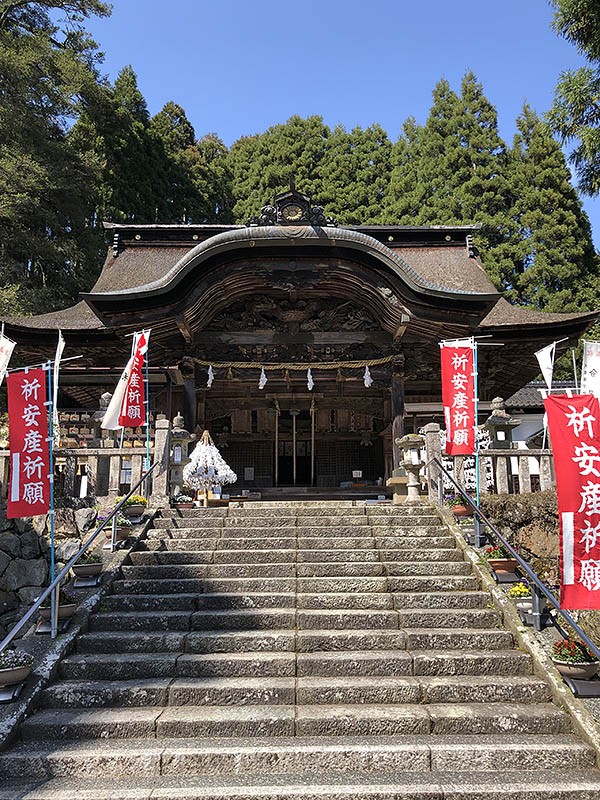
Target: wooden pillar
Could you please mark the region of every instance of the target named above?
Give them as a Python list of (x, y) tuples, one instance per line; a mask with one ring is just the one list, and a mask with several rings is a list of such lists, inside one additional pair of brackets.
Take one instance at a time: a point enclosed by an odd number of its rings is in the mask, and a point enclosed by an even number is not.
[(311, 486), (314, 486), (315, 480), (315, 418), (316, 412), (314, 398), (311, 401), (311, 469)]
[(297, 476), (296, 449), (296, 419), (297, 413), (293, 410), (291, 411), (292, 419), (292, 425), (293, 447), (293, 485), (296, 486)]
[(274, 485), (278, 487), (278, 470), (279, 448), (279, 417), (280, 413), (278, 403), (275, 410), (275, 450), (274, 473)]
[(402, 450), (396, 443), (398, 439), (402, 438), (404, 434), (404, 374), (403, 370), (404, 366), (404, 358), (400, 355), (393, 363), (392, 369), (391, 390), (392, 443), (393, 465), (394, 470), (398, 468), (402, 465)]
[(66, 455), (66, 458), (64, 488), (64, 496), (70, 498), (74, 497), (75, 489), (75, 484), (77, 468), (77, 456), (71, 453)]
[(196, 380), (194, 376), (184, 378), (183, 389), (183, 412), (185, 429), (192, 433), (195, 431), (196, 425)]

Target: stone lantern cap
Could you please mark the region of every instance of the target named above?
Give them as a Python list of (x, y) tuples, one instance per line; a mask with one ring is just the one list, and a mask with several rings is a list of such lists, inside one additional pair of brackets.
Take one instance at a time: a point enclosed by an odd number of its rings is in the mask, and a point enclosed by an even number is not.
[(425, 444), (425, 438), (417, 434), (412, 433), (406, 435), (401, 438), (395, 440), (395, 443), (404, 450), (418, 449), (422, 448)]
[(483, 425), (484, 428), (489, 430), (493, 434), (494, 429), (505, 428), (514, 428), (521, 424), (521, 421), (511, 417), (505, 409), (505, 404), (503, 398), (497, 397), (492, 400), (491, 405), (492, 413)]
[(190, 439), (192, 438), (190, 434), (184, 427), (184, 418), (179, 412), (173, 420), (173, 425), (171, 435), (173, 438), (186, 439)]

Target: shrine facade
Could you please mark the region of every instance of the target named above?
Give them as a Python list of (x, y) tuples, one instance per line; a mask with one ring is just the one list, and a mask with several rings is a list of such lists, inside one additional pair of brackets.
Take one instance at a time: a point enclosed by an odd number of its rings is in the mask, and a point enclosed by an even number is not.
[[(478, 226), (339, 226), (292, 186), (246, 225), (143, 225), (104, 223), (111, 240), (103, 270), (94, 287), (72, 308), (33, 317), (8, 319), (5, 328), (28, 363), (53, 357), (58, 328), (66, 338), (65, 356), (83, 355), (81, 359), (65, 364), (61, 372), (62, 406), (61, 441), (65, 446), (99, 446), (92, 419), (103, 395), (113, 390), (130, 352), (131, 333), (151, 327), (149, 355), (150, 407), (153, 416), (182, 414), (186, 430), (194, 433), (207, 427), (238, 477), (238, 487), (307, 486), (327, 487), (354, 482), (383, 483), (401, 460), (393, 440), (432, 421), (442, 422), (439, 341), (474, 336), (503, 346), (479, 348), (479, 390), (482, 414), (487, 416), (492, 398), (512, 394), (540, 372), (533, 352), (555, 340), (566, 339), (560, 346), (566, 349), (597, 319), (597, 313), (549, 314), (511, 306), (489, 280), (472, 240)], [(126, 445), (143, 438), (141, 432), (127, 431)]]

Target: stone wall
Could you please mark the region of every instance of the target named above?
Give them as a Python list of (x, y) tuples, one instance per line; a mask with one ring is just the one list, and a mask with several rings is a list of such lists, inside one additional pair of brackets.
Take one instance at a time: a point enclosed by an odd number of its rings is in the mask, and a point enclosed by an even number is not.
[[(530, 564), (544, 582), (552, 587), (558, 587), (560, 579), (559, 574), (559, 530), (558, 509), (555, 489), (524, 495), (482, 495), (481, 506), (485, 514), (493, 521), (508, 540)], [(573, 611), (572, 615), (594, 642), (600, 646), (600, 611)]]
[[(4, 636), (49, 584), (50, 566), (50, 536), (48, 515), (12, 520), (6, 519), (6, 510), (4, 506), (0, 511), (0, 637)], [(55, 515), (55, 558), (58, 570), (80, 549), (83, 535), (94, 526), (97, 510), (89, 507), (76, 508), (58, 508)]]

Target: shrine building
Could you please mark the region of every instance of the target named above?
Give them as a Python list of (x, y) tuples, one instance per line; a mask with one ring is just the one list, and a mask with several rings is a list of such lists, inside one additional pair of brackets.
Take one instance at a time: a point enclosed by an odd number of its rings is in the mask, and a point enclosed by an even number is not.
[[(495, 396), (507, 397), (540, 373), (534, 352), (560, 338), (562, 350), (575, 343), (598, 316), (597, 312), (567, 314), (539, 312), (509, 305), (488, 278), (472, 240), (477, 225), (438, 226), (338, 225), (292, 186), (246, 225), (148, 225), (104, 223), (112, 238), (103, 269), (95, 285), (73, 307), (43, 315), (8, 319), (5, 333), (16, 341), (19, 355), (28, 364), (53, 357), (59, 328), (67, 341), (64, 357), (83, 355), (61, 368), (61, 441), (80, 447), (98, 435), (90, 421), (104, 393), (112, 392), (130, 354), (132, 332), (151, 327), (149, 354), (150, 407), (153, 417), (163, 412), (170, 420), (180, 411), (190, 432), (208, 428), (238, 477), (238, 488), (289, 486), (338, 487), (358, 479), (376, 485), (400, 463), (393, 439), (433, 421), (441, 421), (440, 340), (476, 336), (502, 347), (479, 347), (479, 393), (483, 414)], [(141, 431), (127, 431), (126, 442), (141, 438)]]

